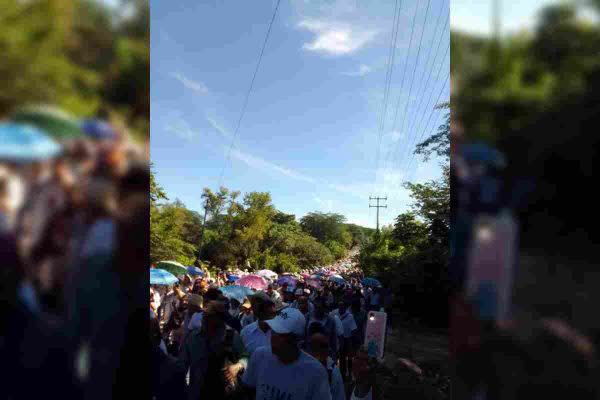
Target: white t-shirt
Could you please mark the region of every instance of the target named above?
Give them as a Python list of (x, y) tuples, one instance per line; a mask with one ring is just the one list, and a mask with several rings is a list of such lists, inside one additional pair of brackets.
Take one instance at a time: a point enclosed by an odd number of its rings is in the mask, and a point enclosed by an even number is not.
[(256, 400), (270, 400), (274, 399), (289, 400), (332, 400), (331, 393), (326, 369), (314, 358), (301, 350), (297, 361), (287, 365), (282, 363), (267, 347), (260, 347), (252, 355), (242, 379), (244, 384), (256, 389)]
[(343, 335), (346, 339), (352, 337), (352, 332), (357, 329), (357, 326), (353, 315), (350, 310), (346, 310), (345, 314), (339, 317), (339, 311), (335, 309), (334, 313), (340, 319), (343, 327)]
[(270, 349), (271, 344), (270, 342), (271, 336), (271, 332), (269, 329), (266, 333), (262, 331), (258, 325), (258, 320), (244, 327), (241, 331), (241, 336), (245, 349), (249, 352), (250, 356), (257, 348), (262, 347), (266, 347)]
[(337, 336), (343, 336), (344, 334), (344, 328), (341, 320), (338, 313), (337, 314), (337, 310), (335, 310), (330, 313), (330, 316), (334, 319), (336, 326), (336, 330)]

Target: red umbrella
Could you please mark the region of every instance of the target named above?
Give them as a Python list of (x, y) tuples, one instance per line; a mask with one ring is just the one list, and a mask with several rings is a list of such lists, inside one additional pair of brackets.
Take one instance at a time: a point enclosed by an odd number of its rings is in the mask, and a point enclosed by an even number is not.
[(265, 279), (257, 275), (251, 275), (247, 275), (240, 278), (235, 284), (246, 287), (257, 290), (264, 290), (268, 288), (268, 284)]

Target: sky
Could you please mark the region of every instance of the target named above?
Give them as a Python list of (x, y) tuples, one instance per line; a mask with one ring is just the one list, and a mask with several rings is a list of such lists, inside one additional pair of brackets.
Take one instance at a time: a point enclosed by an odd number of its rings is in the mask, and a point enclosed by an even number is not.
[(409, 209), (412, 201), (402, 183), (438, 179), (441, 175), (440, 160), (434, 159), (427, 163), (411, 156), (408, 150), (418, 140), (434, 132), (444, 119), (444, 110), (433, 110), (435, 104), (449, 99), (449, 0), (402, 0), (385, 121), (381, 124), (396, 2), (368, 0), (282, 0), (261, 63), (236, 140), (231, 144), (242, 107), (275, 6), (277, 1), (185, 0), (174, 2), (151, 0), (151, 156), (157, 178), (172, 200), (179, 199), (193, 210), (202, 211), (201, 193), (204, 186), (215, 190), (219, 184), (242, 192), (269, 191), (277, 209), (301, 217), (311, 211), (334, 212), (345, 215), (349, 222), (375, 228), (375, 209), (369, 207), (369, 196), (387, 196), (387, 208), (380, 211), (380, 225), (390, 224), (398, 214)]

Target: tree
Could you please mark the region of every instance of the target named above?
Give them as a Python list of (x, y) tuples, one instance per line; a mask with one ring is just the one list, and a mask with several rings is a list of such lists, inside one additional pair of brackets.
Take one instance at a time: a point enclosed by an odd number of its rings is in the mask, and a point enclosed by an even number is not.
[(406, 247), (413, 247), (419, 244), (426, 237), (427, 231), (427, 227), (423, 225), (423, 223), (417, 220), (415, 214), (411, 212), (407, 212), (399, 215), (396, 219), (392, 234), (395, 240), (400, 244)]
[[(444, 123), (438, 127), (438, 131), (417, 145), (414, 153), (422, 156), (424, 161), (428, 161), (432, 154), (436, 154), (448, 161), (450, 156), (450, 112), (446, 112), (446, 119)], [(450, 109), (450, 103), (443, 103), (436, 106), (435, 109)]]

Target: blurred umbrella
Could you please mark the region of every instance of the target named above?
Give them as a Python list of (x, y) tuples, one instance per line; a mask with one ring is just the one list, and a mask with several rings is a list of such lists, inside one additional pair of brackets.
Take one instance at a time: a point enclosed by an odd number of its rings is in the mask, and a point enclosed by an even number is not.
[(308, 278), (310, 279), (323, 280), (324, 278), (323, 276), (319, 275), (314, 274), (316, 275), (312, 275)]
[(310, 278), (310, 274), (306, 273), (302, 273), (301, 276), (306, 279), (309, 278)]
[(281, 286), (281, 285), (286, 284), (289, 286), (296, 286), (297, 284), (297, 279), (294, 277), (289, 275), (285, 275), (285, 276), (280, 277), (277, 282), (277, 284)]
[(306, 286), (307, 285), (314, 288), (321, 289), (323, 286), (320, 280), (312, 278), (309, 278), (305, 279)]
[(276, 279), (278, 275), (278, 274), (273, 271), (265, 269), (264, 269), (257, 272), (256, 271), (256, 275), (269, 279)]
[(53, 157), (60, 153), (62, 147), (50, 138), (42, 131), (33, 126), (14, 123), (0, 123), (0, 160), (21, 162), (41, 160)]
[(362, 280), (363, 285), (367, 286), (376, 287), (380, 287), (382, 286), (380, 282), (376, 279), (374, 278), (368, 277)]
[(240, 279), (240, 277), (236, 275), (232, 275), (228, 276), (228, 281), (233, 282), (234, 282)]
[(187, 268), (181, 264), (175, 261), (161, 261), (156, 264), (157, 269), (158, 268), (167, 271), (176, 276), (184, 275), (188, 272), (188, 268)]
[(11, 116), (11, 120), (18, 122), (34, 125), (47, 133), (54, 138), (61, 139), (77, 138), (83, 136), (83, 132), (79, 124), (76, 119), (62, 110), (48, 106), (31, 106), (19, 109)]
[(240, 278), (237, 282), (238, 285), (247, 287), (253, 289), (258, 290), (262, 290), (267, 289), (268, 285), (265, 279), (257, 275), (250, 274)]
[(152, 268), (150, 270), (150, 285), (172, 285), (178, 282), (178, 278), (169, 272), (162, 269)]
[(104, 121), (95, 119), (86, 120), (81, 123), (81, 129), (86, 135), (95, 139), (104, 140), (114, 140), (118, 138), (118, 134), (111, 126), (111, 125)]
[(501, 168), (505, 165), (505, 161), (503, 155), (497, 150), (491, 147), (484, 144), (475, 143), (477, 144), (473, 144), (465, 145), (462, 150), (461, 153), (464, 159), (469, 162), (474, 163), (481, 163), (490, 165), (497, 168)]
[(236, 299), (238, 302), (243, 303), (246, 297), (253, 294), (253, 290), (247, 287), (236, 285), (232, 285), (230, 286), (226, 286), (219, 288), (223, 295), (231, 299)]
[(333, 282), (341, 285), (346, 284), (346, 281), (341, 276), (337, 275), (331, 275), (330, 277), (329, 275), (329, 280)]
[(199, 268), (194, 266), (188, 266), (187, 269), (187, 271), (190, 275), (195, 276), (204, 276), (204, 272)]

